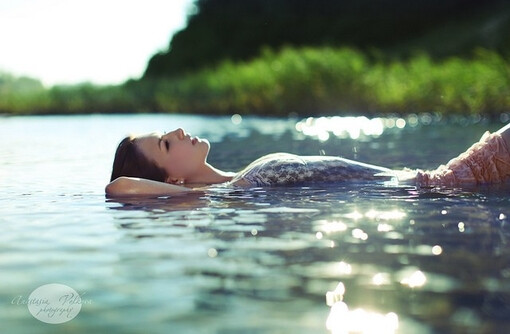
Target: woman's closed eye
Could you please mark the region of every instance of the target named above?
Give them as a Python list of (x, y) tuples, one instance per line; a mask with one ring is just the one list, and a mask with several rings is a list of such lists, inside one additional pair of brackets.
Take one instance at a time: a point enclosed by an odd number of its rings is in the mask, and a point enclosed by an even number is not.
[(170, 145), (169, 141), (167, 140), (165, 140), (164, 143), (166, 150), (169, 151)]

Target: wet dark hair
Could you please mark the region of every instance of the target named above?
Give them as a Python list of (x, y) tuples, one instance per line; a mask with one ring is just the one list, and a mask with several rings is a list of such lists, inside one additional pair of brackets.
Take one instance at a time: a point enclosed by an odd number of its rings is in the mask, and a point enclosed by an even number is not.
[(168, 176), (167, 172), (162, 168), (156, 165), (156, 163), (145, 156), (135, 144), (136, 138), (132, 136), (128, 136), (121, 141), (117, 148), (114, 159), (110, 182), (121, 176), (133, 177), (137, 177), (156, 181), (165, 182)]

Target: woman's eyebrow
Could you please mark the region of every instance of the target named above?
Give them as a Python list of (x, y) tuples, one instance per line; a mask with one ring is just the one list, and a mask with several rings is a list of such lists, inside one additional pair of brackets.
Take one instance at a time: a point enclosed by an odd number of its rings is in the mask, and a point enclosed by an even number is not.
[(158, 147), (161, 152), (161, 149), (162, 137), (160, 136), (158, 140)]

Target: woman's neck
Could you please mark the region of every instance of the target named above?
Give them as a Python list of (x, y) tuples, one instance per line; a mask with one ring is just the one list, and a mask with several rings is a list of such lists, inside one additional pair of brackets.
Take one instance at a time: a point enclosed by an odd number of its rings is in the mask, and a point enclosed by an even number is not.
[(227, 182), (232, 180), (236, 173), (222, 171), (222, 170), (218, 169), (207, 163), (200, 169), (196, 176), (188, 178), (185, 183), (192, 184), (217, 184)]

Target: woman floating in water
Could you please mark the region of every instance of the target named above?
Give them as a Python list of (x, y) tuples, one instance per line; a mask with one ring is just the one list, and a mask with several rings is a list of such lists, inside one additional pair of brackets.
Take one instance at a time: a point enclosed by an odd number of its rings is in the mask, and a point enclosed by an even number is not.
[(192, 136), (180, 129), (161, 135), (155, 133), (137, 137), (126, 137), (119, 145), (116, 151), (110, 183), (106, 187), (106, 193), (111, 196), (166, 195), (195, 191), (191, 188), (195, 185), (205, 185), (225, 183), (244, 187), (259, 186), (287, 185), (310, 182), (330, 182), (378, 180), (405, 175), (408, 180), (421, 187), (438, 186), (459, 186), (473, 184), (501, 183), (510, 179), (510, 124), (494, 133), (486, 132), (481, 139), (458, 157), (432, 171), (415, 170), (395, 171), (385, 168), (336, 157), (314, 156), (300, 156), (284, 153), (277, 153), (264, 156), (253, 162), (239, 173), (224, 172), (206, 162), (210, 147), (209, 141)]

